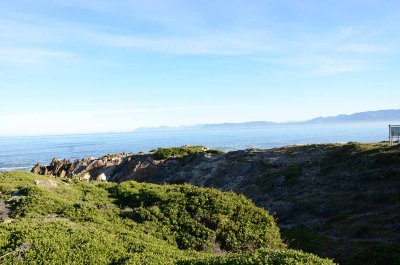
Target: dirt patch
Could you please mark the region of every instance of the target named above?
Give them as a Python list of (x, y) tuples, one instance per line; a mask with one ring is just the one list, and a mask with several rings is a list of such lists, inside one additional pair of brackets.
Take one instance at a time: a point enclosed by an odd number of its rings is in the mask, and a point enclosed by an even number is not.
[(8, 219), (9, 221), (9, 215), (10, 211), (6, 206), (5, 202), (4, 201), (0, 199), (0, 222), (7, 222)]

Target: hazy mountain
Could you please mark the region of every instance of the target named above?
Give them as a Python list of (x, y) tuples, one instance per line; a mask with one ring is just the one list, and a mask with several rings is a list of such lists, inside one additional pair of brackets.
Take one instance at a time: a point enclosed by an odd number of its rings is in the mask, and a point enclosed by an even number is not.
[(232, 128), (232, 127), (236, 128), (243, 127), (260, 127), (269, 126), (278, 125), (279, 123), (264, 121), (253, 121), (253, 122), (233, 123), (212, 124), (205, 124), (200, 126), (200, 128), (208, 129), (213, 128), (211, 129), (216, 129), (223, 128), (221, 129), (228, 128)]
[(238, 123), (205, 124), (202, 124), (190, 126), (184, 126), (174, 127), (164, 126), (152, 128), (140, 128), (135, 131), (163, 131), (190, 130), (213, 129), (224, 129), (247, 128), (253, 128), (267, 127), (279, 125), (313, 124), (329, 124), (352, 123), (381, 122), (396, 122), (400, 124), (400, 109), (391, 110), (384, 110), (361, 112), (347, 115), (343, 114), (335, 116), (322, 117), (318, 117), (310, 120), (298, 122), (290, 122), (280, 123), (265, 121), (257, 121)]
[(170, 126), (150, 127), (145, 127), (139, 128), (135, 131), (139, 132), (154, 131), (170, 131), (191, 130), (214, 129), (230, 129), (237, 128), (266, 127), (270, 126), (279, 125), (279, 123), (264, 121), (251, 121), (253, 122), (234, 123), (230, 123), (210, 124), (201, 124), (189, 126), (182, 126), (174, 127)]
[(338, 123), (361, 122), (389, 122), (398, 121), (400, 124), (400, 110), (398, 109), (396, 110), (383, 110), (363, 112), (356, 113), (348, 115), (340, 114), (342, 115), (327, 117), (320, 117), (304, 122), (305, 123), (319, 124), (332, 123)]

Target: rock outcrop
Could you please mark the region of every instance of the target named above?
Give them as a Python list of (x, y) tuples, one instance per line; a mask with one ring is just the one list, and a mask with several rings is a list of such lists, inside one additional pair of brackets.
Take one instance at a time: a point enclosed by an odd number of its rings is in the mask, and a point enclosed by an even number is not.
[(60, 159), (54, 158), (48, 166), (45, 166), (38, 163), (32, 168), (31, 172), (36, 174), (45, 175), (52, 175), (58, 177), (66, 177), (79, 176), (81, 180), (96, 180), (107, 181), (106, 176), (113, 175), (118, 168), (120, 168), (120, 165), (128, 161), (132, 155), (124, 154), (120, 154), (116, 155), (109, 155), (96, 159), (98, 158), (89, 157), (79, 160), (72, 161), (64, 159)]

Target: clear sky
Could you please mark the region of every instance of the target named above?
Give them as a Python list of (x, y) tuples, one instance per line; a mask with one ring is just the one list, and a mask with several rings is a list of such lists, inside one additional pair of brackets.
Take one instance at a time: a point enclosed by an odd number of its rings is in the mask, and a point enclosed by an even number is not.
[(62, 1), (2, 0), (0, 10), (0, 135), (54, 134), (84, 132), (105, 132), (128, 131), (142, 126), (185, 125), (204, 123), (235, 122), (260, 120), (279, 121), (305, 120), (312, 117), (381, 109), (400, 108), (400, 8), (399, 1), (363, 0), (290, 1), (224, 0), (206, 1), (142, 0), (74, 0)]

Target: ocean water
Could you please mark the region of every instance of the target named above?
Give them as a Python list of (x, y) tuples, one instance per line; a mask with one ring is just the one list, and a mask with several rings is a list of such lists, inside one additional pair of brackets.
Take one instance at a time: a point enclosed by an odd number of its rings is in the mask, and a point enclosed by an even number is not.
[(374, 142), (387, 140), (388, 128), (386, 124), (358, 124), (356, 125), (295, 125), (277, 126), (266, 128), (247, 128), (211, 130), (155, 132), (138, 132), (126, 133), (47, 136), (17, 137), (0, 137), (0, 171), (7, 171), (16, 169), (29, 170), (37, 163), (48, 164), (53, 157), (71, 159), (76, 159), (86, 157), (99, 157), (111, 153), (133, 152), (148, 151), (160, 147), (166, 147), (187, 145), (202, 145), (226, 151), (244, 149), (253, 147), (260, 148), (268, 148), (299, 144), (320, 143), (331, 143), (355, 141), (360, 142)]

